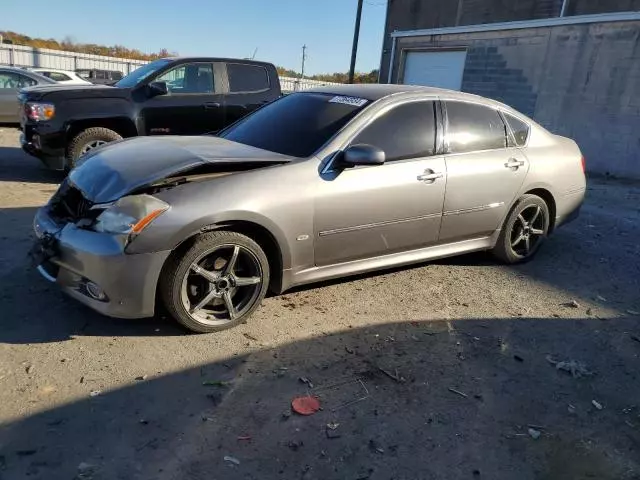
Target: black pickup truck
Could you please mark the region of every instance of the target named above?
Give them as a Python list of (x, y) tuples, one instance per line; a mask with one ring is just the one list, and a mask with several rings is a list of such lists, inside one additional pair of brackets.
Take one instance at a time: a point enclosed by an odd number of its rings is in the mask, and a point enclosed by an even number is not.
[(22, 148), (52, 169), (70, 170), (84, 153), (105, 143), (139, 135), (194, 135), (217, 132), (257, 108), (282, 96), (276, 68), (272, 64), (249, 60), (198, 57), (194, 58), (167, 58), (154, 61), (139, 68), (112, 86), (97, 86), (55, 85), (25, 88), (19, 95), (21, 110)]

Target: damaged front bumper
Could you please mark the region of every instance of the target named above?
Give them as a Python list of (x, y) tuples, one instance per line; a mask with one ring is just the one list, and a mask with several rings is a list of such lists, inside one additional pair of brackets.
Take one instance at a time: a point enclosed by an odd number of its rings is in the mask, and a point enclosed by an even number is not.
[(127, 254), (122, 239), (117, 236), (95, 232), (80, 228), (73, 223), (59, 224), (48, 214), (48, 205), (39, 209), (34, 220), (34, 228), (37, 239), (31, 254), (34, 264), (40, 273), (48, 280), (56, 283), (67, 294), (93, 309), (107, 316), (122, 318), (141, 318), (153, 316), (155, 308), (156, 288), (161, 269), (170, 251), (136, 254)]

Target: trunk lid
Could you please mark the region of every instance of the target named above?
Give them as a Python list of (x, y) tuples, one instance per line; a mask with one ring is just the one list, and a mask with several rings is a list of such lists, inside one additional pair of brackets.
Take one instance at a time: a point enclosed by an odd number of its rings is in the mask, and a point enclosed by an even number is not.
[(186, 173), (191, 170), (205, 166), (211, 166), (212, 173), (217, 166), (225, 166), (254, 164), (267, 166), (289, 162), (294, 158), (216, 137), (208, 136), (189, 137), (168, 136), (164, 137), (137, 137), (108, 144), (87, 155), (80, 166), (71, 171), (68, 181), (81, 191), (85, 198), (93, 203), (105, 203), (114, 201), (136, 190), (169, 177)]

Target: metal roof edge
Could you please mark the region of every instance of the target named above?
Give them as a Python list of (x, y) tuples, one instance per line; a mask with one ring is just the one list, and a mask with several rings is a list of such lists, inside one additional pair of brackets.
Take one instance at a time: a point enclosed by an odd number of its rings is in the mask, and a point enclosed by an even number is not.
[(594, 23), (603, 22), (634, 21), (640, 21), (640, 11), (625, 12), (570, 16), (562, 17), (555, 17), (544, 19), (492, 23), (484, 24), (437, 28), (400, 31), (395, 31), (390, 34), (392, 38), (435, 35), (470, 33), (545, 27)]

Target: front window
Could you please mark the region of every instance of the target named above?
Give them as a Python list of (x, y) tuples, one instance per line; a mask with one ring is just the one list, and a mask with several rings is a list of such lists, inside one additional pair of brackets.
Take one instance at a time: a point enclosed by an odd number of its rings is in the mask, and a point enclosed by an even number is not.
[(144, 65), (135, 70), (116, 83), (115, 86), (121, 88), (131, 88), (136, 86), (142, 81), (171, 62), (171, 59), (160, 59)]
[(322, 93), (295, 93), (286, 96), (258, 110), (227, 129), (220, 134), (222, 138), (282, 154), (301, 158), (311, 156), (363, 109), (370, 103), (369, 100)]
[(193, 63), (189, 64), (183, 64), (172, 69), (164, 73), (154, 81), (166, 83), (168, 91), (174, 94), (209, 94), (214, 92), (214, 84), (213, 65), (210, 63)]
[(351, 141), (351, 145), (360, 144), (369, 144), (379, 148), (385, 152), (386, 161), (390, 161), (431, 156), (435, 154), (436, 124), (434, 101), (417, 101), (403, 104), (393, 108), (374, 120)]

